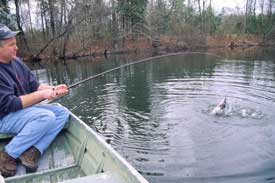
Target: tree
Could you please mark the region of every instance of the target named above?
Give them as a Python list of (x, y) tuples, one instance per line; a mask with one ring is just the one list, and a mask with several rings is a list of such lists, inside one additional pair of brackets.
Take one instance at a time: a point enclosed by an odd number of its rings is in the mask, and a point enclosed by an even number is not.
[(10, 12), (8, 4), (8, 0), (1, 0), (0, 2), (0, 6), (1, 10), (9, 14)]
[(55, 4), (54, 0), (48, 0), (49, 8), (50, 20), (50, 24), (52, 35), (52, 37), (55, 37), (56, 35), (56, 31), (55, 18), (56, 14), (55, 13)]
[(26, 40), (25, 34), (21, 25), (21, 18), (19, 8), (19, 0), (14, 0), (15, 5), (16, 9), (16, 18), (17, 26), (21, 33), (20, 37), (22, 38), (23, 42), (24, 45), (28, 53), (30, 54), (30, 49), (28, 45), (27, 38)]
[(127, 33), (130, 31), (130, 32), (134, 32), (134, 31), (137, 26), (138, 25), (142, 25), (143, 21), (144, 23), (145, 12), (147, 5), (148, 1), (146, 0), (118, 0), (117, 9), (118, 14), (120, 17), (122, 25), (122, 29)]
[(7, 12), (7, 8), (5, 11), (1, 6), (0, 9), (0, 23), (7, 25), (8, 27), (14, 30), (18, 29), (17, 28), (16, 21), (16, 16), (12, 14), (8, 11)]

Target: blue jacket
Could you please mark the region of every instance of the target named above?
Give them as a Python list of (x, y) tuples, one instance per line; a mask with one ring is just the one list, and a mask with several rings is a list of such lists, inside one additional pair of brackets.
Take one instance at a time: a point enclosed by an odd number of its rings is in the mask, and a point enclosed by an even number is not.
[(28, 67), (18, 58), (13, 60), (9, 63), (4, 63), (0, 62), (0, 119), (2, 118), (9, 113), (12, 112), (22, 109), (22, 103), (20, 98), (18, 97), (20, 96), (28, 94), (32, 92), (37, 91), (39, 84), (39, 83)]

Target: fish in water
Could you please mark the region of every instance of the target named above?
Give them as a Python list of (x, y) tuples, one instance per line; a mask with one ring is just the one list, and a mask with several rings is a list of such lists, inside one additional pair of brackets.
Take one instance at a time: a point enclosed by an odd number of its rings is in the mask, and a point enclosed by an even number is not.
[(222, 99), (224, 100), (220, 100), (222, 101), (213, 109), (211, 113), (215, 115), (219, 115), (224, 113), (224, 110), (226, 106), (226, 98)]
[(0, 173), (0, 183), (4, 183), (4, 179), (1, 175)]

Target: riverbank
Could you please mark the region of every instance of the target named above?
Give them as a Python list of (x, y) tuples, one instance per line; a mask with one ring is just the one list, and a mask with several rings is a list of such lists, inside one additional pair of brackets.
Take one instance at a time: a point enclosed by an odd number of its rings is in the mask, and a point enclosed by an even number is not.
[(158, 55), (177, 52), (192, 51), (202, 51), (208, 49), (229, 49), (231, 50), (236, 48), (249, 49), (256, 47), (275, 47), (274, 43), (270, 41), (265, 41), (262, 37), (250, 35), (245, 36), (231, 35), (225, 35), (223, 36), (209, 36), (203, 39), (197, 40), (179, 39), (175, 37), (162, 37), (158, 40), (155, 40), (144, 38), (133, 39), (131, 38), (123, 40), (123, 42), (118, 43), (114, 46), (108, 41), (95, 41), (89, 49), (74, 51), (76, 46), (72, 43), (68, 46), (66, 55), (62, 56), (53, 56), (48, 52), (41, 56), (41, 58), (24, 57), (24, 60), (31, 61), (52, 60), (60, 59), (64, 60), (69, 59), (76, 59), (82, 57), (91, 56), (95, 58), (114, 54), (118, 54), (133, 53), (138, 54), (148, 52)]

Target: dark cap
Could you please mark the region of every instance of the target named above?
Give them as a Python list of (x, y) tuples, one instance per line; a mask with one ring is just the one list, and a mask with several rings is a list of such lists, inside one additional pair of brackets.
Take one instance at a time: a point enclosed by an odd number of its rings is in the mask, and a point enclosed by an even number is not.
[(14, 37), (19, 33), (21, 32), (19, 31), (11, 31), (6, 25), (2, 24), (0, 24), (0, 40), (3, 40), (8, 39)]

